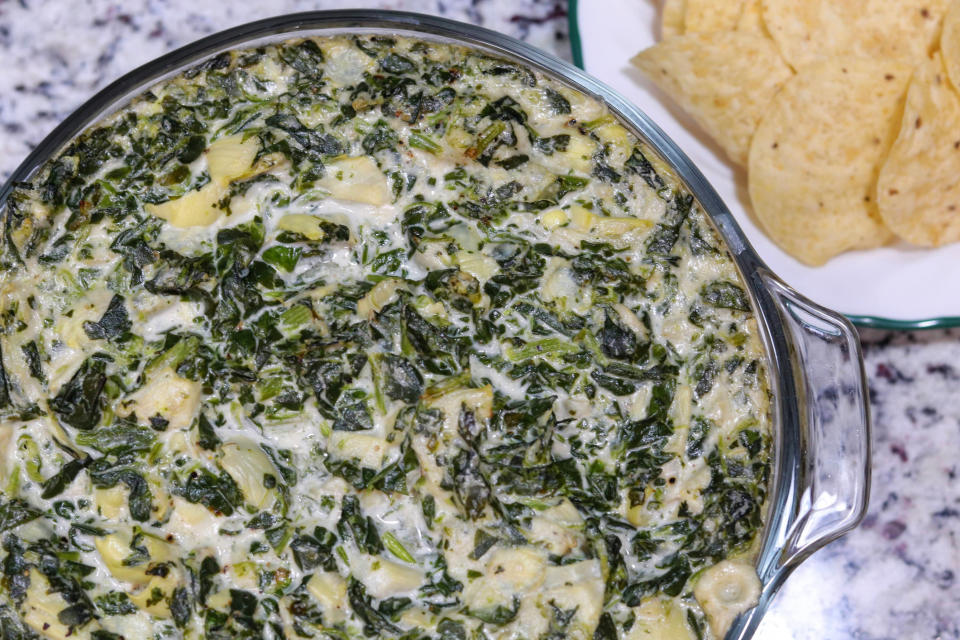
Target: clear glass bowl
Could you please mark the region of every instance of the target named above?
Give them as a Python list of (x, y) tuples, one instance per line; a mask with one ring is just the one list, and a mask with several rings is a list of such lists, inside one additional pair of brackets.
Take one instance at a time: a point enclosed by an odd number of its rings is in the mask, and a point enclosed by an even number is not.
[(83, 130), (117, 110), (161, 80), (228, 49), (244, 48), (294, 37), (348, 33), (404, 35), (465, 45), (529, 66), (603, 102), (618, 119), (663, 158), (707, 212), (730, 250), (749, 290), (767, 352), (773, 397), (774, 465), (757, 567), (763, 588), (758, 606), (737, 618), (725, 639), (742, 640), (752, 637), (769, 603), (789, 573), (810, 554), (854, 528), (865, 514), (870, 484), (870, 450), (868, 397), (859, 341), (854, 326), (841, 315), (805, 299), (777, 278), (758, 257), (723, 202), (690, 160), (641, 110), (608, 87), (568, 63), (520, 41), (483, 28), (431, 16), (393, 11), (349, 10), (292, 14), (254, 22), (214, 34), (163, 56), (121, 77), (81, 106), (39, 144), (0, 190), (0, 216), (15, 182), (25, 181)]

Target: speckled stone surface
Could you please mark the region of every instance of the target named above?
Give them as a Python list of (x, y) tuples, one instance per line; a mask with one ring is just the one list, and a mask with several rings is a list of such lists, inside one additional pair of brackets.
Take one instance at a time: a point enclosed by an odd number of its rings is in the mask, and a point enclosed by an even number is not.
[(810, 640), (855, 639), (859, 640), (948, 639), (960, 638), (960, 458), (960, 331), (939, 331), (892, 333), (862, 331), (873, 421), (873, 483), (869, 512), (860, 528), (815, 554), (791, 576), (762, 623), (758, 638)]
[[(960, 334), (947, 331), (892, 334), (870, 331), (863, 334), (874, 422), (874, 475), (870, 512), (860, 529), (815, 554), (792, 575), (772, 606), (756, 637), (764, 639), (834, 640), (960, 639), (960, 461)], [(308, 2), (295, 0), (208, 2), (201, 0), (130, 0), (121, 3), (104, 0), (0, 0), (0, 181), (6, 178), (35, 144), (68, 113), (116, 77), (161, 54), (217, 30), (276, 14), (324, 8), (371, 7), (421, 11), (483, 25), (524, 39), (565, 58), (569, 58), (565, 2), (526, 0), (406, 0), (355, 2), (323, 0)]]

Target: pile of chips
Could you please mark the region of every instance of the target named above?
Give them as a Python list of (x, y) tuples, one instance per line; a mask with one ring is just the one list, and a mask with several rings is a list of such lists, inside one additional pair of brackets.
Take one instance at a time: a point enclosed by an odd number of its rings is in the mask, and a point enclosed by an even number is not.
[(734, 162), (747, 168), (750, 196), (757, 219), (775, 242), (805, 264), (820, 265), (843, 251), (874, 248), (899, 238), (918, 246), (934, 247), (960, 239), (960, 0), (663, 0), (660, 43), (638, 54), (632, 61), (694, 118)]

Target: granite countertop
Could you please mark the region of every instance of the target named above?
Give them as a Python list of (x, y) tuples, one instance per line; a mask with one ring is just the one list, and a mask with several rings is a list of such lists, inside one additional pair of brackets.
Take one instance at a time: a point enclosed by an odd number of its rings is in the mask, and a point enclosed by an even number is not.
[[(828, 640), (850, 638), (869, 640), (912, 638), (935, 639), (960, 638), (960, 479), (960, 393), (960, 333), (945, 331), (890, 333), (863, 331), (863, 337), (874, 424), (874, 462), (873, 489), (869, 514), (860, 528), (809, 558), (789, 579), (765, 618), (757, 637), (764, 639)], [(569, 60), (565, 2), (540, 0), (409, 0), (350, 2), (339, 0), (207, 3), (190, 0), (78, 0), (70, 3), (33, 0), (0, 0), (0, 181), (4, 180), (37, 142), (74, 108), (121, 74), (165, 52), (217, 30), (270, 15), (321, 8), (372, 7), (421, 11), (479, 24), (521, 38)]]
[(960, 638), (960, 463), (960, 332), (949, 330), (889, 333), (864, 329), (861, 334), (868, 377), (873, 425), (873, 477), (869, 512), (859, 528), (810, 557), (788, 580), (764, 620), (757, 638), (889, 640), (913, 639), (943, 640)]

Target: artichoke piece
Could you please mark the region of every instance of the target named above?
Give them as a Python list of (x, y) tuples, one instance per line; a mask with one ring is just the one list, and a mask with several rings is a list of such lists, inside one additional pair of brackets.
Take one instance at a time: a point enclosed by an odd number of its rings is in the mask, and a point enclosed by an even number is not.
[(336, 452), (336, 457), (347, 460), (358, 459), (363, 467), (379, 469), (384, 459), (393, 447), (386, 439), (361, 433), (337, 431), (331, 435), (330, 450)]
[(357, 311), (360, 316), (371, 316), (380, 311), (395, 299), (397, 290), (404, 286), (404, 282), (396, 278), (389, 278), (379, 282), (362, 298), (357, 302)]
[(127, 492), (120, 484), (109, 489), (94, 489), (94, 497), (101, 516), (112, 521), (119, 519), (123, 514), (128, 501)]
[(551, 566), (546, 569), (544, 583), (544, 600), (554, 603), (559, 608), (565, 610), (575, 609), (576, 613), (570, 623), (569, 633), (573, 636), (584, 635), (589, 636), (598, 625), (603, 608), (605, 587), (600, 562), (594, 559), (582, 561), (560, 566)]
[(168, 221), (172, 226), (184, 228), (199, 226), (207, 226), (217, 221), (224, 212), (216, 206), (223, 196), (222, 187), (218, 183), (210, 182), (197, 191), (192, 191), (178, 198), (170, 200), (158, 205), (147, 204), (144, 209), (150, 214)]
[(471, 275), (483, 285), (500, 271), (500, 267), (494, 258), (479, 252), (465, 251), (457, 253), (455, 259), (461, 270)]
[(243, 494), (245, 501), (259, 510), (266, 509), (272, 505), (276, 497), (275, 492), (268, 484), (275, 486), (280, 474), (266, 455), (254, 442), (244, 441), (227, 442), (222, 445), (222, 455), (220, 463), (224, 470), (232, 477)]
[(742, 561), (724, 560), (707, 569), (700, 575), (694, 588), (694, 596), (705, 612), (712, 630), (719, 635), (724, 633), (739, 614), (753, 607), (757, 604), (762, 586), (753, 566)]
[(691, 640), (696, 637), (686, 623), (683, 609), (674, 602), (664, 598), (650, 598), (635, 609), (637, 616), (635, 629), (645, 638), (652, 640)]
[(221, 138), (212, 143), (206, 153), (208, 169), (211, 181), (220, 185), (225, 185), (236, 179), (249, 176), (254, 173), (253, 163), (260, 148), (259, 140), (254, 136), (245, 140), (241, 134)]
[(642, 231), (652, 228), (653, 221), (632, 217), (608, 217), (598, 216), (578, 205), (574, 205), (570, 209), (571, 226), (584, 233), (588, 233), (606, 238), (615, 239), (635, 231)]
[(313, 574), (307, 583), (306, 588), (309, 593), (320, 602), (325, 619), (335, 622), (345, 619), (347, 583), (339, 574), (332, 572), (322, 572)]
[(326, 234), (322, 227), (323, 220), (315, 216), (304, 214), (291, 214), (283, 217), (278, 221), (277, 226), (278, 230), (290, 231), (302, 236), (312, 241), (319, 241), (323, 240)]
[(592, 158), (596, 150), (596, 144), (590, 139), (585, 136), (576, 134), (572, 134), (566, 149), (560, 153), (565, 165), (571, 167), (577, 171), (588, 174), (592, 171)]
[(392, 194), (385, 175), (381, 171), (374, 160), (368, 156), (358, 156), (336, 161), (326, 166), (326, 174), (319, 184), (329, 191), (334, 198), (377, 206), (385, 205), (391, 201)]
[(546, 230), (552, 230), (565, 224), (569, 221), (569, 217), (565, 211), (561, 209), (551, 209), (544, 212), (539, 218), (539, 222)]
[(219, 139), (210, 146), (206, 153), (209, 174), (212, 181), (198, 190), (189, 192), (181, 196), (158, 205), (148, 204), (145, 208), (148, 213), (166, 220), (177, 227), (207, 226), (217, 221), (225, 211), (216, 205), (227, 195), (227, 185), (235, 180), (248, 178), (267, 172), (280, 164), (284, 159), (276, 154), (262, 157), (254, 164), (256, 156), (260, 149), (259, 140), (255, 137), (244, 140), (240, 134)]
[(139, 535), (136, 540), (128, 529), (104, 536), (97, 537), (93, 542), (108, 570), (117, 579), (137, 585), (146, 585), (154, 578), (146, 572), (153, 567), (171, 561), (174, 557), (173, 548), (168, 544), (148, 535)]
[(368, 592), (375, 597), (382, 599), (417, 590), (423, 584), (424, 575), (420, 570), (386, 560), (380, 560), (379, 566), (366, 576), (364, 581), (367, 586)]
[(182, 429), (190, 426), (198, 410), (202, 394), (202, 384), (179, 376), (171, 369), (166, 369), (153, 374), (146, 385), (134, 393), (120, 411), (127, 415), (134, 414), (143, 422), (158, 416), (167, 422), (167, 427), (173, 429)]
[(146, 612), (159, 617), (171, 617), (170, 603), (175, 589), (182, 584), (181, 576), (177, 568), (171, 567), (166, 576), (155, 576), (139, 591), (129, 596), (131, 601)]
[[(43, 637), (55, 640), (64, 640), (77, 637), (75, 629), (61, 621), (60, 614), (71, 607), (61, 595), (53, 591), (46, 577), (38, 571), (32, 569), (29, 573), (30, 584), (26, 591), (26, 597), (22, 607), (22, 618), (27, 625)], [(97, 622), (93, 621), (84, 628), (84, 631), (99, 628)]]

